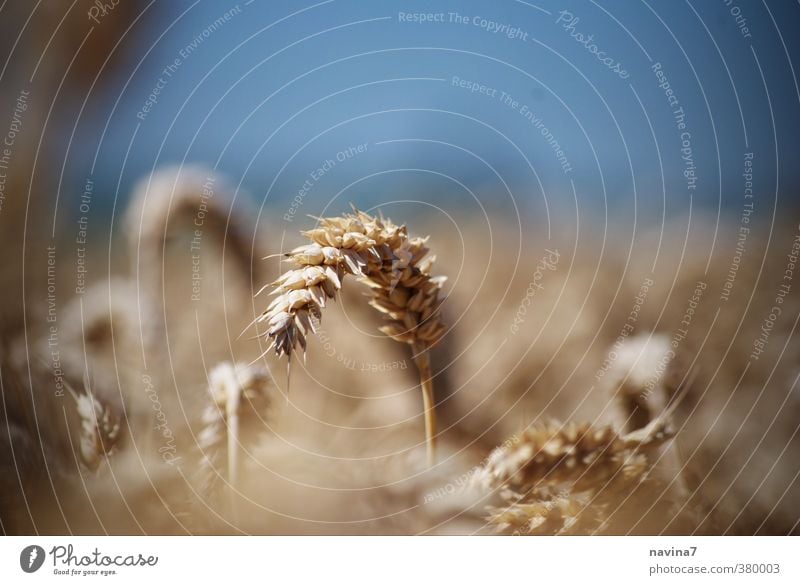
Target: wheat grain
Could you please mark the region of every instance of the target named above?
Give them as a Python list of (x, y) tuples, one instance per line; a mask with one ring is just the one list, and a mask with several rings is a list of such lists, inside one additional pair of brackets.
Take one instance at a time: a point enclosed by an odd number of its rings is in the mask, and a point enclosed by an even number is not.
[(355, 276), (371, 288), (370, 305), (383, 313), (386, 321), (380, 330), (395, 340), (411, 345), (420, 374), (424, 406), (427, 444), (430, 462), (435, 459), (435, 406), (428, 349), (442, 337), (446, 329), (441, 317), (439, 294), (446, 277), (430, 275), (434, 257), (428, 256), (427, 238), (410, 238), (405, 226), (355, 210), (340, 217), (320, 218), (318, 227), (302, 233), (312, 242), (294, 249), (286, 256), (297, 267), (288, 271), (272, 284), (276, 297), (258, 318), (257, 323), (267, 323), (266, 335), (272, 340), (268, 351), (273, 348), (278, 356), (286, 355), (289, 360), (297, 349), (305, 352), (308, 335), (314, 333), (328, 300), (335, 299), (346, 274)]
[(587, 521), (586, 515), (582, 513), (589, 501), (587, 494), (575, 494), (565, 491), (549, 496), (540, 491), (537, 496), (533, 501), (526, 501), (518, 494), (509, 492), (504, 495), (508, 505), (501, 507), (489, 507), (488, 519), (498, 532), (517, 535), (532, 534), (562, 534), (580, 528), (586, 531), (596, 527), (597, 521)]
[[(541, 425), (528, 430), (515, 441), (511, 441), (491, 453), (478, 479), (488, 488), (499, 485), (522, 486), (531, 485), (543, 479), (555, 482), (577, 477), (579, 481), (595, 481), (600, 475), (606, 477), (615, 473), (626, 465), (632, 452), (645, 452), (659, 446), (671, 436), (671, 432), (663, 419), (659, 418), (644, 429), (622, 436), (609, 426), (594, 428), (589, 423), (563, 425), (556, 423)], [(592, 467), (592, 476), (584, 480), (585, 471)]]
[[(553, 423), (537, 426), (524, 432), (517, 440), (509, 441), (491, 453), (485, 465), (475, 477), (477, 483), (488, 489), (497, 489), (505, 503), (505, 507), (490, 507), (488, 519), (499, 531), (529, 533), (562, 533), (601, 530), (608, 521), (607, 512), (621, 495), (649, 481), (653, 463), (648, 456), (673, 436), (666, 417), (659, 417), (643, 428), (629, 434), (619, 434), (610, 426), (594, 427), (588, 423), (563, 425)], [(582, 513), (591, 502), (591, 510)]]
[(405, 228), (358, 211), (353, 214), (319, 220), (319, 227), (302, 233), (313, 242), (294, 249), (287, 256), (297, 267), (285, 273), (271, 285), (277, 296), (257, 320), (268, 324), (267, 334), (278, 356), (287, 355), (290, 359), (297, 347), (305, 351), (307, 334), (314, 331), (314, 319), (319, 319), (328, 299), (335, 299), (346, 274), (355, 275), (372, 289), (371, 305), (383, 313), (388, 321), (380, 330), (394, 339), (410, 344), (432, 345), (443, 335), (445, 328), (439, 313), (439, 292), (446, 278), (431, 276), (430, 271), (434, 258), (425, 258), (428, 252), (424, 238), (409, 238)]
[(72, 388), (68, 388), (75, 401), (77, 412), (81, 421), (80, 448), (80, 457), (85, 466), (91, 470), (96, 470), (104, 459), (112, 453), (120, 438), (120, 419), (107, 404), (100, 401), (92, 392), (89, 383), (84, 382), (84, 393), (77, 393)]

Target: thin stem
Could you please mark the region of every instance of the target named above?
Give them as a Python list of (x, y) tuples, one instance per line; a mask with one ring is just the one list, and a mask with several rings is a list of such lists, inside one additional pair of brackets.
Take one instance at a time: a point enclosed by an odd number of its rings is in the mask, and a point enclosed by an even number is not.
[(228, 382), (228, 390), (226, 398), (227, 440), (227, 454), (229, 493), (231, 511), (235, 518), (238, 518), (236, 502), (236, 493), (238, 485), (238, 456), (239, 434), (239, 408), (241, 396), (241, 389), (234, 369)]
[(432, 467), (436, 462), (436, 418), (434, 392), (432, 380), (429, 355), (427, 349), (423, 344), (415, 343), (413, 346), (416, 364), (420, 375), (420, 383), (423, 399), (425, 427), (427, 455), (428, 465)]
[(237, 487), (238, 479), (238, 442), (239, 426), (238, 413), (233, 412), (228, 421), (228, 435), (227, 439), (228, 465), (228, 478), (231, 488), (234, 489)]

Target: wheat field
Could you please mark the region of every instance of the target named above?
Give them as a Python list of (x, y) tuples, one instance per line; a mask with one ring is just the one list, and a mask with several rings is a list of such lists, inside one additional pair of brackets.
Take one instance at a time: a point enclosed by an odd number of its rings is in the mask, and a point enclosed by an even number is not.
[(800, 535), (800, 221), (797, 129), (800, 110), (790, 3), (730, 8), (729, 3), (505, 3), (431, 3), (429, 15), (405, 2), (142, 2), (10, 2), (0, 2), (0, 252), (0, 535)]
[[(643, 270), (644, 258), (628, 261), (607, 253), (599, 265), (589, 249), (570, 248), (568, 232), (549, 240), (496, 229), (490, 248), (468, 218), (456, 235), (417, 216), (396, 224), (379, 209), (304, 220), (305, 229), (276, 238), (271, 217), (259, 224), (231, 198), (223, 178), (215, 179), (213, 199), (208, 197), (205, 168), (165, 168), (140, 182), (125, 214), (127, 249), (114, 253), (118, 271), (69, 299), (58, 312), (58, 336), (41, 327), (27, 329), (27, 337), (5, 336), (2, 348), (3, 414), (3, 527), (7, 533), (212, 534), (780, 534), (796, 532), (798, 491), (796, 299), (787, 295), (763, 353), (753, 360), (753, 339), (736, 331), (756, 331), (772, 300), (757, 291), (780, 277), (785, 259), (767, 263), (757, 271), (741, 267), (729, 299), (718, 305), (728, 272), (723, 258), (677, 257), (681, 221), (644, 235), (642, 247), (659, 236), (665, 269), (656, 275)], [(192, 253), (193, 223), (200, 209), (204, 215), (200, 286)], [(687, 238), (687, 249), (710, 250), (705, 224)], [(774, 231), (775, 240), (788, 241), (792, 225)], [(520, 267), (513, 266), (507, 254), (520, 248)], [(736, 233), (721, 230), (720, 243)]]

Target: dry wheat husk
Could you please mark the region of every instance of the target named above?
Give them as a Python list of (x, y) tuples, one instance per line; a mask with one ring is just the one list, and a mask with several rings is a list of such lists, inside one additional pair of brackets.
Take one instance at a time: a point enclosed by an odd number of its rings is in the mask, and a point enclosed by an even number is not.
[(266, 335), (278, 356), (286, 355), (290, 359), (297, 348), (306, 351), (308, 334), (316, 332), (322, 311), (329, 300), (335, 299), (346, 275), (353, 275), (372, 289), (370, 305), (383, 313), (386, 321), (380, 330), (395, 340), (411, 345), (419, 372), (423, 399), (427, 450), (429, 463), (435, 463), (436, 421), (431, 369), (428, 351), (447, 331), (440, 313), (441, 300), (439, 294), (446, 277), (430, 275), (434, 258), (429, 256), (425, 238), (410, 238), (405, 227), (354, 209), (353, 214), (319, 219), (318, 227), (302, 233), (312, 242), (294, 249), (286, 256), (297, 267), (288, 271), (272, 284), (276, 297), (255, 322), (267, 324)]
[(77, 412), (81, 422), (80, 445), (79, 451), (81, 462), (92, 471), (96, 470), (105, 459), (112, 454), (119, 441), (121, 432), (120, 417), (110, 406), (96, 397), (87, 382), (84, 382), (84, 393), (78, 393), (71, 389), (69, 389), (75, 401)]
[(498, 532), (517, 534), (585, 534), (606, 529), (613, 514), (631, 493), (649, 489), (654, 490), (662, 484), (651, 476), (655, 460), (651, 455), (673, 436), (664, 416), (637, 431), (621, 435), (610, 426), (594, 427), (588, 423), (563, 425), (555, 423), (536, 426), (498, 448), (489, 456), (485, 465), (476, 476), (476, 482), (485, 488), (499, 491), (504, 506), (488, 508), (488, 520)]
[(257, 321), (268, 325), (267, 333), (277, 354), (291, 356), (297, 349), (306, 350), (308, 334), (314, 332), (321, 313), (329, 300), (335, 299), (345, 275), (354, 275), (370, 287), (372, 294), (370, 304), (385, 315), (387, 323), (380, 330), (397, 341), (429, 347), (439, 340), (446, 330), (441, 318), (439, 293), (446, 277), (433, 277), (430, 272), (434, 257), (427, 257), (426, 238), (409, 238), (406, 226), (397, 226), (389, 220), (373, 217), (360, 211), (340, 217), (321, 218), (317, 228), (302, 233), (312, 242), (294, 249), (286, 256), (297, 267), (288, 271), (272, 284), (276, 297)]

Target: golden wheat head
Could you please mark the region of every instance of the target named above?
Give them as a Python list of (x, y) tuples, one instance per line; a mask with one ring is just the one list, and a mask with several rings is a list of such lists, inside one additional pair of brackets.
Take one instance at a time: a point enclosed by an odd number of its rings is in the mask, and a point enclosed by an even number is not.
[(379, 329), (395, 340), (411, 344), (419, 344), (426, 348), (438, 341), (446, 330), (439, 311), (440, 304), (439, 293), (446, 278), (431, 276), (430, 271), (434, 258), (426, 256), (428, 252), (425, 238), (409, 238), (406, 227), (358, 211), (339, 217), (319, 219), (319, 227), (302, 233), (312, 241), (293, 250), (286, 256), (296, 267), (288, 271), (272, 284), (276, 297), (257, 321), (268, 325), (266, 333), (277, 355), (291, 356), (297, 348), (306, 349), (308, 335), (314, 331), (328, 300), (335, 299), (346, 275), (353, 275), (370, 287), (372, 294), (370, 304), (386, 316), (387, 323)]
[(379, 329), (395, 340), (411, 345), (420, 374), (423, 397), (428, 455), (430, 463), (435, 459), (435, 416), (431, 369), (427, 350), (441, 338), (446, 330), (440, 311), (441, 300), (439, 294), (446, 277), (430, 275), (434, 258), (428, 255), (427, 238), (409, 238), (407, 227), (356, 210), (340, 217), (319, 218), (318, 227), (302, 233), (312, 242), (292, 250), (287, 256), (295, 266), (272, 284), (276, 297), (256, 321), (267, 325), (266, 336), (272, 341), (268, 351), (273, 348), (279, 357), (285, 355), (290, 359), (298, 347), (305, 352), (308, 335), (314, 333), (328, 300), (335, 299), (346, 275), (353, 275), (371, 288), (371, 305), (385, 315), (386, 323)]

